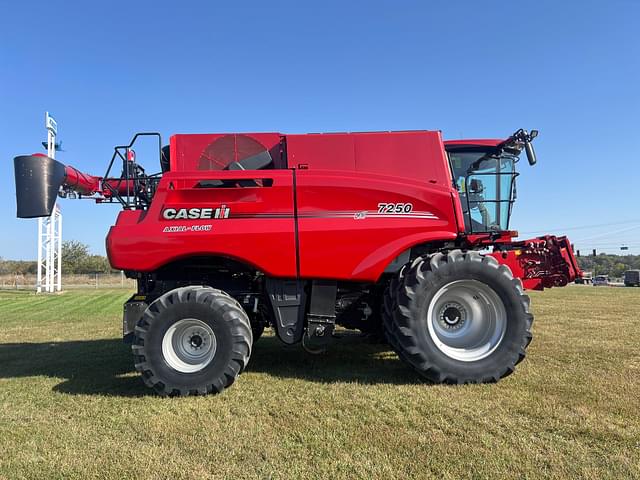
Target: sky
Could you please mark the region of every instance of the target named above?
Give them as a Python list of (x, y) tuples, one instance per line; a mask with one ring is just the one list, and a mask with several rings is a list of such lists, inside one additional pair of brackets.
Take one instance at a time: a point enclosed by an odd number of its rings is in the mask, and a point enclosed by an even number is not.
[[(567, 234), (578, 250), (640, 254), (640, 164), (637, 152), (640, 127), (640, 37), (637, 30), (640, 8), (639, 0), (583, 1), (340, 1), (200, 2), (194, 1), (24, 2), (0, 1), (0, 258), (35, 259), (37, 220), (17, 220), (12, 157), (43, 150), (45, 110), (55, 115), (64, 150), (56, 158), (90, 173), (103, 174), (115, 145), (126, 144), (137, 131), (159, 131), (166, 143), (173, 133), (277, 131), (288, 133), (423, 129), (441, 130), (445, 138), (503, 138), (521, 127), (541, 131), (535, 143), (539, 164), (530, 168), (526, 161), (519, 163), (518, 195), (511, 224), (525, 238), (546, 233)], [(94, 253), (104, 254), (104, 238), (120, 208), (116, 205), (98, 205), (86, 200), (61, 200), (64, 239), (86, 242)], [(137, 159), (154, 171), (158, 158), (141, 158)]]

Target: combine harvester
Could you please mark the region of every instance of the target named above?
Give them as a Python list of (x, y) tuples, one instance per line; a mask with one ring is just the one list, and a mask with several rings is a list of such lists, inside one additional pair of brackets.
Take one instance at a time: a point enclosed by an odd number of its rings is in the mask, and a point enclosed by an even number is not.
[[(135, 367), (147, 385), (163, 395), (191, 395), (218, 392), (231, 385), (248, 364), (252, 346), (267, 326), (286, 344), (301, 343), (314, 352), (330, 341), (335, 325), (382, 335), (403, 360), (431, 383), (467, 383), (494, 382), (514, 372), (532, 338), (530, 301), (524, 290), (563, 286), (581, 275), (567, 238), (546, 236), (520, 241), (508, 225), (515, 197), (517, 156), (524, 150), (531, 166), (536, 162), (531, 142), (538, 132), (519, 130), (507, 139), (443, 141), (439, 131), (308, 134), (178, 134), (163, 148), (159, 133), (138, 133), (129, 145), (117, 147), (104, 177), (90, 176), (44, 155), (15, 157), (18, 218), (49, 216), (57, 197), (92, 197), (99, 203), (120, 202), (123, 208), (107, 236), (106, 245), (111, 265), (137, 280), (137, 292), (124, 306), (123, 335), (132, 345)], [(149, 174), (136, 162), (132, 147), (140, 136), (157, 136), (160, 173)], [(123, 161), (120, 175), (111, 174), (117, 159)]]

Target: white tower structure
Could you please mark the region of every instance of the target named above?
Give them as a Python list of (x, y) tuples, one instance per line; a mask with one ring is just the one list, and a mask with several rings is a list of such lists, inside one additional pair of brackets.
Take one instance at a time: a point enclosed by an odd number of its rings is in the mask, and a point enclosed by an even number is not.
[[(56, 204), (50, 217), (38, 218), (38, 246), (37, 289), (37, 293), (46, 292), (52, 293), (56, 291), (61, 291), (62, 223), (62, 215), (59, 206)], [(46, 112), (45, 117), (45, 126), (48, 132), (47, 139), (47, 155), (51, 158), (55, 158), (56, 145), (57, 125), (55, 119)]]

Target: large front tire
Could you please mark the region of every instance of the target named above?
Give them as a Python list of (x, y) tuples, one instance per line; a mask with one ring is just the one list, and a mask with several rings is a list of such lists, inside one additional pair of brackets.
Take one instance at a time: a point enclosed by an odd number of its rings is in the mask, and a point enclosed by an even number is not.
[(385, 332), (391, 345), (401, 358), (428, 380), (435, 383), (474, 383), (495, 382), (513, 372), (516, 366), (525, 356), (525, 351), (532, 338), (531, 329), (533, 317), (529, 312), (529, 297), (524, 294), (520, 280), (514, 278), (508, 267), (501, 265), (491, 256), (484, 256), (474, 251), (465, 252), (455, 250), (445, 254), (439, 253), (419, 258), (404, 267), (387, 290), (385, 302)]
[(135, 329), (132, 348), (136, 370), (141, 374), (146, 385), (153, 388), (162, 395), (201, 395), (220, 392), (232, 384), (248, 363), (253, 340), (249, 319), (239, 303), (223, 291), (201, 286), (189, 286), (175, 289), (166, 293), (153, 302), (147, 309)]

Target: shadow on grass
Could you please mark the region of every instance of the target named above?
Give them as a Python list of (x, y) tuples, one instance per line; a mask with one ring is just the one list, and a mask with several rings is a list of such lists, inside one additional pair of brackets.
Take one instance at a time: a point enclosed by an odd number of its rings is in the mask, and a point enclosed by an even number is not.
[(146, 388), (138, 376), (126, 375), (134, 371), (130, 348), (117, 339), (37, 343), (13, 343), (0, 345), (0, 378), (11, 378), (35, 376), (45, 376), (64, 380), (52, 389), (58, 392), (74, 394), (95, 394), (125, 396), (142, 396), (154, 393)]
[[(135, 397), (155, 394), (145, 386), (133, 369), (130, 347), (118, 339), (93, 340), (41, 343), (13, 343), (0, 345), (0, 378), (14, 378), (34, 376), (45, 376), (64, 380), (54, 387), (54, 391), (71, 394), (124, 396)], [(386, 345), (368, 343), (363, 337), (349, 335), (337, 339), (326, 353), (318, 355), (307, 354), (299, 345), (286, 346), (274, 337), (263, 338), (255, 344), (247, 371), (283, 378), (294, 378), (323, 383), (340, 382), (354, 382), (372, 384), (410, 384), (420, 382), (415, 374), (392, 354)]]

